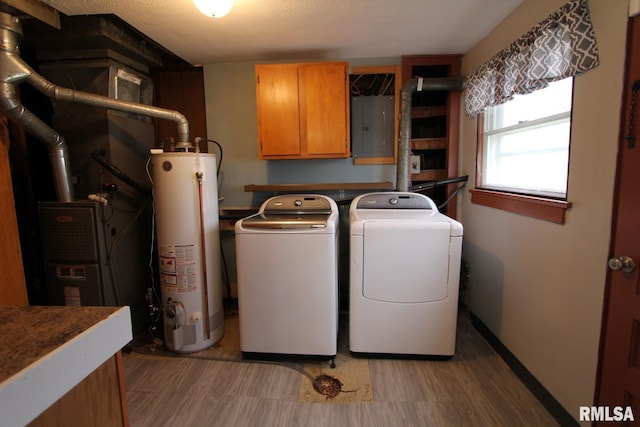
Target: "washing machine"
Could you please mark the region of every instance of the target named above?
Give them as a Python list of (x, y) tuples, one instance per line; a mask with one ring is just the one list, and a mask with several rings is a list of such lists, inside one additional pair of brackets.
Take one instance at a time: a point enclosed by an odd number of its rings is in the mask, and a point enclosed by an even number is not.
[(324, 357), (333, 359), (337, 352), (338, 314), (338, 209), (334, 199), (321, 195), (281, 195), (270, 198), (262, 204), (257, 214), (239, 220), (235, 226), (240, 346), (244, 356), (257, 358), (278, 355)]
[(463, 228), (460, 223), (440, 213), (431, 199), (419, 193), (401, 192), (382, 192), (360, 195), (350, 203), (350, 253), (349, 340), (351, 353), (452, 357), (455, 351), (459, 281)]

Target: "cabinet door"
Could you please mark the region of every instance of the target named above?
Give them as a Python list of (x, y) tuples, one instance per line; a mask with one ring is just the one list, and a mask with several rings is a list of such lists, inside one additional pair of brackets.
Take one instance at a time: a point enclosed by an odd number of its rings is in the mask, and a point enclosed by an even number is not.
[(301, 156), (298, 93), (298, 69), (296, 64), (283, 64), (281, 65), (256, 65), (256, 84), (258, 133), (260, 158), (273, 158), (297, 156)]
[(313, 63), (301, 64), (299, 69), (300, 83), (300, 128), (302, 150), (306, 157), (349, 157), (349, 118), (348, 63)]

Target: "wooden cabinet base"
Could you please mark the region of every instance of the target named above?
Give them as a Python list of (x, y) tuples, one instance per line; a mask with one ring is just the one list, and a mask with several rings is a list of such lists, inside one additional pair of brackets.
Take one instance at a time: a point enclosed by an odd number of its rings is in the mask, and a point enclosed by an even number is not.
[(121, 352), (118, 352), (99, 367), (28, 425), (34, 427), (52, 427), (73, 425), (98, 427), (129, 426)]

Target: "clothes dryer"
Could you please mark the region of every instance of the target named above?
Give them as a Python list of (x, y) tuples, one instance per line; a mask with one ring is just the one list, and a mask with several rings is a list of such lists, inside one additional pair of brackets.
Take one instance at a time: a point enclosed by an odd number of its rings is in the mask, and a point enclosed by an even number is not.
[(463, 228), (460, 223), (440, 213), (432, 200), (422, 194), (407, 192), (382, 192), (359, 195), (350, 204), (350, 263), (349, 334), (350, 350), (355, 353), (376, 353), (394, 355), (453, 356), (455, 351), (459, 281)]

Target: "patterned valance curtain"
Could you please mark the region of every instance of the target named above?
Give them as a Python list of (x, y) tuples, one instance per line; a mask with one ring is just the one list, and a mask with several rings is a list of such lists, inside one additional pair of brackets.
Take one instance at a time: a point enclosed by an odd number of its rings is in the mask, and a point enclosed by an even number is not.
[(551, 82), (580, 74), (597, 66), (599, 62), (597, 45), (586, 0), (572, 0), (481, 66), (466, 78), (465, 110), (468, 117), (474, 117), (487, 107), (504, 103), (517, 94), (526, 94), (545, 87)]

